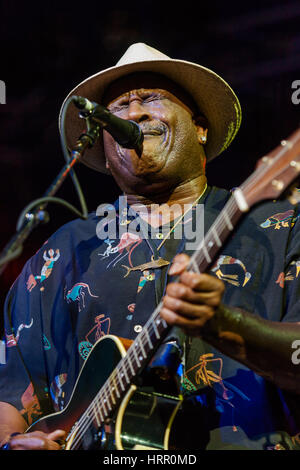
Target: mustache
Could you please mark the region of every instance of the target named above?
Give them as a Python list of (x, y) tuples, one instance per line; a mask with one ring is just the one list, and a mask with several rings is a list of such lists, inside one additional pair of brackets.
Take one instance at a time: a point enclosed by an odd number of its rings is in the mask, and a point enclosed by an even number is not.
[(143, 122), (139, 123), (139, 126), (143, 134), (154, 135), (160, 135), (166, 132), (166, 128), (167, 126), (160, 121), (152, 121), (150, 122)]

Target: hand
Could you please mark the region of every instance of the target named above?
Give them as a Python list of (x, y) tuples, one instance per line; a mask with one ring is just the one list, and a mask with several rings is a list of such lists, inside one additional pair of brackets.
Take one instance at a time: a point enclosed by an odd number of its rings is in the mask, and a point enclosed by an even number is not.
[(163, 300), (163, 307), (160, 313), (161, 317), (170, 325), (175, 325), (182, 328), (186, 334), (193, 336), (200, 336), (203, 328), (207, 321), (212, 318), (221, 302), (224, 290), (224, 285), (222, 281), (212, 275), (206, 274), (199, 274), (186, 271), (185, 270), (189, 262), (189, 257), (183, 253), (175, 257), (169, 273), (173, 275), (180, 275), (179, 282), (171, 283), (167, 284), (166, 294)]
[(43, 432), (37, 431), (31, 433), (23, 434), (18, 434), (10, 437), (9, 441), (9, 450), (60, 450), (61, 447), (59, 443), (55, 442), (57, 440), (64, 439), (66, 434), (64, 430), (56, 430), (51, 433), (47, 434)]

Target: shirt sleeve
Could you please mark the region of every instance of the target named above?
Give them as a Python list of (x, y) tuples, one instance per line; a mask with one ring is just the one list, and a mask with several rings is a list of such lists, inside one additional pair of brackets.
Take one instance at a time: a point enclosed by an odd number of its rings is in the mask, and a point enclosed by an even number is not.
[[(43, 415), (53, 411), (49, 394), (48, 376), (45, 358), (45, 343), (43, 309), (43, 305), (49, 294), (47, 281), (50, 276), (54, 276), (59, 267), (58, 263), (60, 255), (59, 250), (55, 250), (45, 244), (25, 265), (20, 275), (11, 288), (6, 298), (4, 316), (4, 338), (6, 350), (5, 364), (0, 366), (0, 400), (9, 403), (18, 409), (29, 425)], [(42, 301), (42, 296), (46, 297)]]
[(284, 304), (283, 308), (282, 321), (287, 322), (300, 322), (300, 207), (298, 206), (293, 219), (291, 232), (286, 254), (286, 263), (284, 272), (282, 273), (282, 280), (284, 284)]

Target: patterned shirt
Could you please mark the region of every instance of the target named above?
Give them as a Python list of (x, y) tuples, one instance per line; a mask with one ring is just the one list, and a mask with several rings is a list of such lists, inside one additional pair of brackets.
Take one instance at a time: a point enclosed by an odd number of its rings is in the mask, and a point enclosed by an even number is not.
[[(75, 220), (61, 227), (26, 264), (22, 272), (9, 291), (5, 306), (6, 363), (0, 366), (0, 400), (14, 405), (30, 424), (42, 416), (61, 409), (67, 405), (77, 378), (90, 350), (98, 339), (108, 334), (135, 339), (163, 295), (167, 282), (168, 265), (158, 269), (132, 269), (160, 256), (170, 262), (175, 254), (186, 250), (184, 238), (175, 239), (175, 232), (160, 246), (168, 231), (161, 227), (156, 230), (144, 223), (143, 232), (126, 230), (135, 218), (126, 208), (120, 209), (118, 203), (106, 206), (106, 215), (90, 214), (88, 220)], [(225, 305), (241, 308), (271, 321), (300, 322), (300, 237), (298, 212), (288, 201), (272, 202), (259, 205), (243, 218), (232, 236), (226, 243), (211, 269), (211, 273), (224, 281), (226, 287), (223, 301)], [(188, 340), (187, 356), (182, 376), (183, 392), (197, 403), (212, 410), (207, 424), (210, 434), (208, 449), (232, 448), (266, 449), (268, 439), (260, 437), (280, 431), (299, 432), (300, 419), (298, 397), (280, 390), (245, 366), (227, 357), (200, 339)], [(227, 191), (209, 187), (199, 202), (204, 205), (204, 232), (208, 230), (230, 196)], [(184, 220), (184, 224), (193, 224), (198, 214), (196, 205)], [(116, 221), (116, 233), (105, 237), (105, 230)], [(195, 414), (194, 430), (199, 425)], [(145, 230), (149, 230), (150, 237), (145, 237)]]

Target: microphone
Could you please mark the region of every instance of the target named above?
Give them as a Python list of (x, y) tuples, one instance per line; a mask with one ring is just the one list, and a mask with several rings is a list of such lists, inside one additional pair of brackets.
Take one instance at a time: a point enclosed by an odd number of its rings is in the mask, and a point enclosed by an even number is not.
[(80, 116), (82, 117), (91, 119), (101, 124), (102, 127), (111, 134), (116, 141), (123, 147), (140, 151), (142, 147), (144, 136), (139, 126), (136, 122), (130, 120), (126, 120), (118, 117), (113, 114), (105, 107), (80, 96), (73, 96), (72, 99), (77, 108), (81, 109)]

